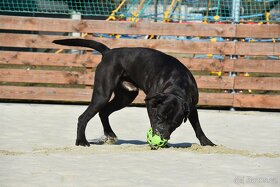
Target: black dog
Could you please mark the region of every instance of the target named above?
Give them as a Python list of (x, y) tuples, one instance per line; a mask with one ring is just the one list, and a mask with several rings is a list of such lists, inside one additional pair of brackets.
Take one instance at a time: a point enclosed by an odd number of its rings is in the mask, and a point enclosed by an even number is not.
[[(196, 107), (198, 100), (198, 89), (194, 78), (190, 71), (179, 61), (173, 57), (156, 50), (147, 48), (120, 48), (110, 49), (103, 44), (92, 40), (76, 39), (54, 40), (53, 42), (56, 44), (72, 46), (80, 46), (92, 48), (98, 51), (102, 54), (102, 58), (101, 63), (96, 67), (94, 89), (91, 102), (85, 112), (79, 117), (78, 121), (76, 145), (86, 146), (90, 145), (85, 136), (85, 131), (88, 121), (98, 113), (102, 122), (105, 136), (112, 140), (117, 138), (110, 125), (108, 118), (110, 114), (127, 106), (135, 99), (138, 94), (138, 88), (144, 91), (146, 95), (145, 100), (151, 125), (153, 132), (165, 139), (169, 139), (172, 132), (184, 122), (189, 119), (198, 139), (203, 146), (208, 145), (215, 146), (205, 135), (201, 128)], [(114, 98), (110, 101), (112, 93), (114, 93)]]

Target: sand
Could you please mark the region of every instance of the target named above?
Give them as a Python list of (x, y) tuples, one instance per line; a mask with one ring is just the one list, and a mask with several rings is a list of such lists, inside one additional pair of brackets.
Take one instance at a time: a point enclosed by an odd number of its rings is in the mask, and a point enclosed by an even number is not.
[[(184, 124), (173, 133), (169, 142), (169, 148), (153, 150), (147, 145), (145, 138), (149, 123), (145, 108), (128, 107), (112, 115), (110, 119), (112, 127), (118, 136), (119, 140), (115, 145), (92, 145), (86, 148), (74, 146), (77, 117), (87, 106), (68, 105), (12, 104), (0, 103), (1, 112), (0, 119), (1, 126), (0, 137), (0, 186), (107, 186), (236, 186), (280, 186), (280, 115), (276, 112), (240, 112), (209, 110), (199, 110), (202, 127), (209, 138), (219, 146), (214, 147), (200, 146), (189, 123)], [(86, 133), (88, 140), (92, 142), (102, 135), (102, 127), (97, 115), (89, 124)]]

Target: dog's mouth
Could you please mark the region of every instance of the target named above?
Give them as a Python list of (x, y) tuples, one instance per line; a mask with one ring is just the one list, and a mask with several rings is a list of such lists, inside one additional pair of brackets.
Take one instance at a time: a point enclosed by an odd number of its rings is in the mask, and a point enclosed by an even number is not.
[(159, 136), (163, 139), (169, 140), (170, 138), (170, 134), (172, 133), (168, 132), (170, 131), (161, 127), (158, 127), (153, 129), (154, 134), (158, 135)]

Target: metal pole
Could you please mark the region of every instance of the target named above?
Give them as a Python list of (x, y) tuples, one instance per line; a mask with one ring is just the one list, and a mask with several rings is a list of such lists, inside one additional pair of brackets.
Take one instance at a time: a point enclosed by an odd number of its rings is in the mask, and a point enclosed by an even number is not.
[(235, 23), (239, 23), (240, 21), (240, 6), (241, 0), (233, 0), (232, 3), (232, 18), (234, 22)]
[(158, 0), (154, 0), (154, 13), (155, 15), (154, 22), (157, 22), (158, 16)]
[[(232, 17), (233, 23), (231, 24), (238, 24), (240, 21), (240, 5), (241, 1), (239, 0), (233, 0), (232, 5)], [(238, 76), (237, 75), (237, 73), (235, 72), (229, 72), (229, 76), (232, 77)], [(236, 55), (231, 55), (230, 58), (232, 60), (238, 59), (238, 56)], [(232, 89), (231, 94), (236, 94), (236, 90), (234, 89)], [(233, 107), (230, 108), (231, 111), (235, 111), (235, 108)], [(237, 42), (237, 40), (235, 39), (232, 41)]]
[[(71, 15), (71, 19), (76, 20), (81, 20), (81, 13), (74, 11), (73, 11)], [(81, 33), (77, 32), (73, 32), (72, 34), (71, 32), (71, 36), (77, 37), (81, 37)], [(71, 50), (71, 53), (77, 54), (81, 54), (83, 52), (79, 50), (73, 50), (75, 49)]]

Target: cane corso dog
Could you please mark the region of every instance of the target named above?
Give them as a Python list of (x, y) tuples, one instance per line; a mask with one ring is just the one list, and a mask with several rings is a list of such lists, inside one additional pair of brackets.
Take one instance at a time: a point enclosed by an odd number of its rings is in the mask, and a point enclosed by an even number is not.
[[(201, 145), (205, 145), (215, 146), (205, 135), (200, 125), (196, 106), (198, 102), (198, 90), (196, 82), (192, 74), (180, 61), (173, 57), (159, 51), (148, 48), (131, 48), (127, 47), (110, 49), (106, 45), (92, 40), (78, 39), (64, 39), (52, 41), (56, 44), (71, 46), (79, 46), (91, 48), (99, 51), (102, 55), (102, 59), (96, 68), (93, 92), (91, 101), (88, 107), (85, 111), (78, 119), (76, 146), (90, 146), (90, 143), (86, 140), (85, 131), (88, 121), (98, 113), (102, 122), (105, 136), (112, 141), (118, 139), (110, 126), (108, 118), (110, 114), (131, 104), (138, 94), (140, 88), (146, 94), (145, 101), (147, 108), (148, 114), (153, 132), (163, 138), (169, 140), (172, 132), (184, 122), (189, 120)], [(112, 100), (110, 99), (114, 92), (114, 96)]]

